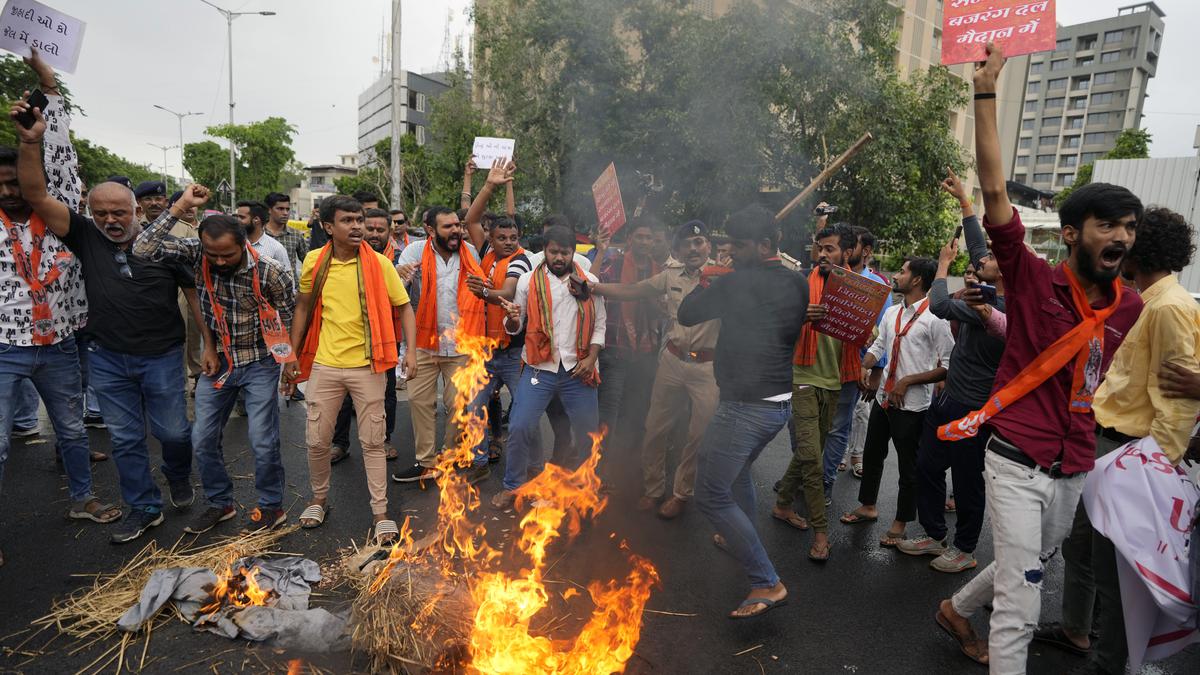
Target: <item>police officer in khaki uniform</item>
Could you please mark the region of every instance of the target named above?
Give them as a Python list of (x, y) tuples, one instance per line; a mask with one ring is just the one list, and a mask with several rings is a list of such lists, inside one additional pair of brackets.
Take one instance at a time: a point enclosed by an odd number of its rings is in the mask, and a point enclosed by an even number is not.
[(673, 255), (662, 272), (635, 284), (591, 284), (592, 291), (604, 297), (622, 301), (657, 298), (665, 298), (670, 321), (669, 331), (660, 356), (646, 424), (646, 433), (642, 454), (644, 492), (637, 509), (646, 511), (655, 507), (666, 491), (666, 464), (669, 436), (680, 418), (687, 416), (690, 401), (690, 421), (686, 442), (681, 452), (674, 478), (672, 496), (660, 505), (657, 512), (662, 518), (671, 519), (678, 516), (693, 493), (697, 464), (697, 450), (706, 428), (719, 403), (719, 391), (713, 373), (714, 352), (720, 327), (720, 321), (708, 321), (693, 327), (682, 327), (676, 316), (681, 302), (699, 284), (703, 267), (714, 264), (710, 259), (711, 247), (705, 225), (699, 221), (692, 221), (679, 227), (674, 234)]

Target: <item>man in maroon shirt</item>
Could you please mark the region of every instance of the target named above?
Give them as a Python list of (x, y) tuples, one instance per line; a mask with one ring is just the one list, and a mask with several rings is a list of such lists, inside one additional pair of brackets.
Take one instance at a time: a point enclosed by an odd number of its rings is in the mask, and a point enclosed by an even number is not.
[[(1005, 282), (1008, 324), (1007, 344), (987, 407), (939, 430), (948, 440), (973, 434), (983, 422), (991, 429), (984, 468), (996, 559), (938, 609), (936, 621), (959, 642), (964, 655), (990, 666), (990, 673), (1025, 673), (1028, 645), (1039, 618), (1043, 565), (1068, 533), (1086, 474), (1094, 465), (1095, 441), (1091, 398), (1114, 354), (1141, 311), (1142, 303), (1135, 293), (1123, 291), (1117, 276), (1142, 214), (1142, 203), (1124, 187), (1095, 183), (1076, 190), (1060, 209), (1063, 240), (1069, 248), (1068, 260), (1052, 268), (1024, 246), (1024, 228), (1007, 195), (996, 123), (996, 83), (1004, 62), (1002, 51), (989, 43), (987, 62), (974, 73), (977, 164), (986, 212), (984, 223)], [(987, 645), (976, 637), (968, 618), (989, 601), (994, 605)]]

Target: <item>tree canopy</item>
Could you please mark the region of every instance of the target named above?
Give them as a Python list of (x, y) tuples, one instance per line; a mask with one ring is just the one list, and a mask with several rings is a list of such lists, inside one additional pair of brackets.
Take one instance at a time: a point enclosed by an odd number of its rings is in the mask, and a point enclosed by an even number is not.
[[(261, 200), (270, 192), (278, 190), (286, 172), (294, 171), (295, 154), (291, 144), (297, 129), (282, 117), (270, 117), (264, 120), (244, 124), (224, 124), (207, 127), (204, 132), (211, 137), (232, 140), (234, 145), (238, 198)], [(212, 188), (229, 177), (229, 160), (228, 149), (211, 140), (184, 144), (184, 166), (195, 181)]]

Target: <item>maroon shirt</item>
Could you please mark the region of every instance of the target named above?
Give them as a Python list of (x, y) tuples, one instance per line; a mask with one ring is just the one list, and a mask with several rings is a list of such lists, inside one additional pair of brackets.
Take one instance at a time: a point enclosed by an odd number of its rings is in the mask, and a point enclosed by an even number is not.
[[(1075, 310), (1070, 287), (1062, 263), (1053, 268), (1024, 246), (1024, 227), (1014, 207), (1012, 221), (996, 227), (984, 217), (984, 226), (992, 240), (992, 250), (1004, 279), (1008, 325), (1006, 349), (999, 366), (992, 392), (998, 391), (1048, 347), (1082, 320)], [(1092, 413), (1070, 413), (1068, 409), (1075, 363), (1074, 359), (1035, 389), (989, 420), (988, 425), (1046, 469), (1061, 459), (1063, 473), (1089, 471), (1093, 468), (1095, 451), (1095, 421)], [(1141, 312), (1142, 300), (1133, 290), (1125, 290), (1119, 307), (1105, 322), (1101, 373), (1106, 372), (1116, 351)], [(1095, 308), (1111, 305), (1112, 297), (1109, 293)]]

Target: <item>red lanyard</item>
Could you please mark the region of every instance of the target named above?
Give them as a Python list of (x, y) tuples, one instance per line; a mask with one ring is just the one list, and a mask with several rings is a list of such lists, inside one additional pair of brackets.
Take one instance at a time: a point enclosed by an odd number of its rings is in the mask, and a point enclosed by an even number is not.
[(32, 306), (32, 342), (36, 345), (48, 345), (54, 342), (53, 318), (48, 299), (47, 287), (57, 280), (65, 268), (70, 264), (72, 257), (69, 253), (61, 252), (55, 255), (54, 264), (44, 278), (39, 279), (37, 275), (40, 267), (46, 227), (41, 218), (36, 213), (32, 213), (28, 224), (31, 235), (31, 251), (26, 255), (19, 232), (6, 213), (0, 210), (0, 217), (6, 230), (17, 272), (29, 287)]
[[(925, 298), (917, 308), (913, 315), (901, 331), (901, 321), (903, 313), (903, 306), (897, 311), (895, 329), (896, 333), (893, 342), (888, 369), (888, 375), (884, 387), (885, 394), (890, 393), (894, 387), (900, 354), (901, 341), (907, 334), (925, 311), (928, 305), (928, 298)], [(889, 407), (886, 397), (881, 407)]]
[[(251, 258), (252, 286), (258, 311), (260, 328), (265, 344), (278, 364), (296, 361), (289, 337), (283, 326), (281, 319), (277, 310), (271, 306), (262, 293), (258, 268), (259, 254), (249, 243), (245, 249)], [(217, 298), (207, 257), (202, 259), (202, 273), (205, 289), (208, 294), (218, 334), (222, 342), (228, 365), (226, 372), (213, 382), (214, 388), (220, 389), (226, 382), (233, 369), (232, 341), (230, 331), (224, 315), (224, 309)]]

